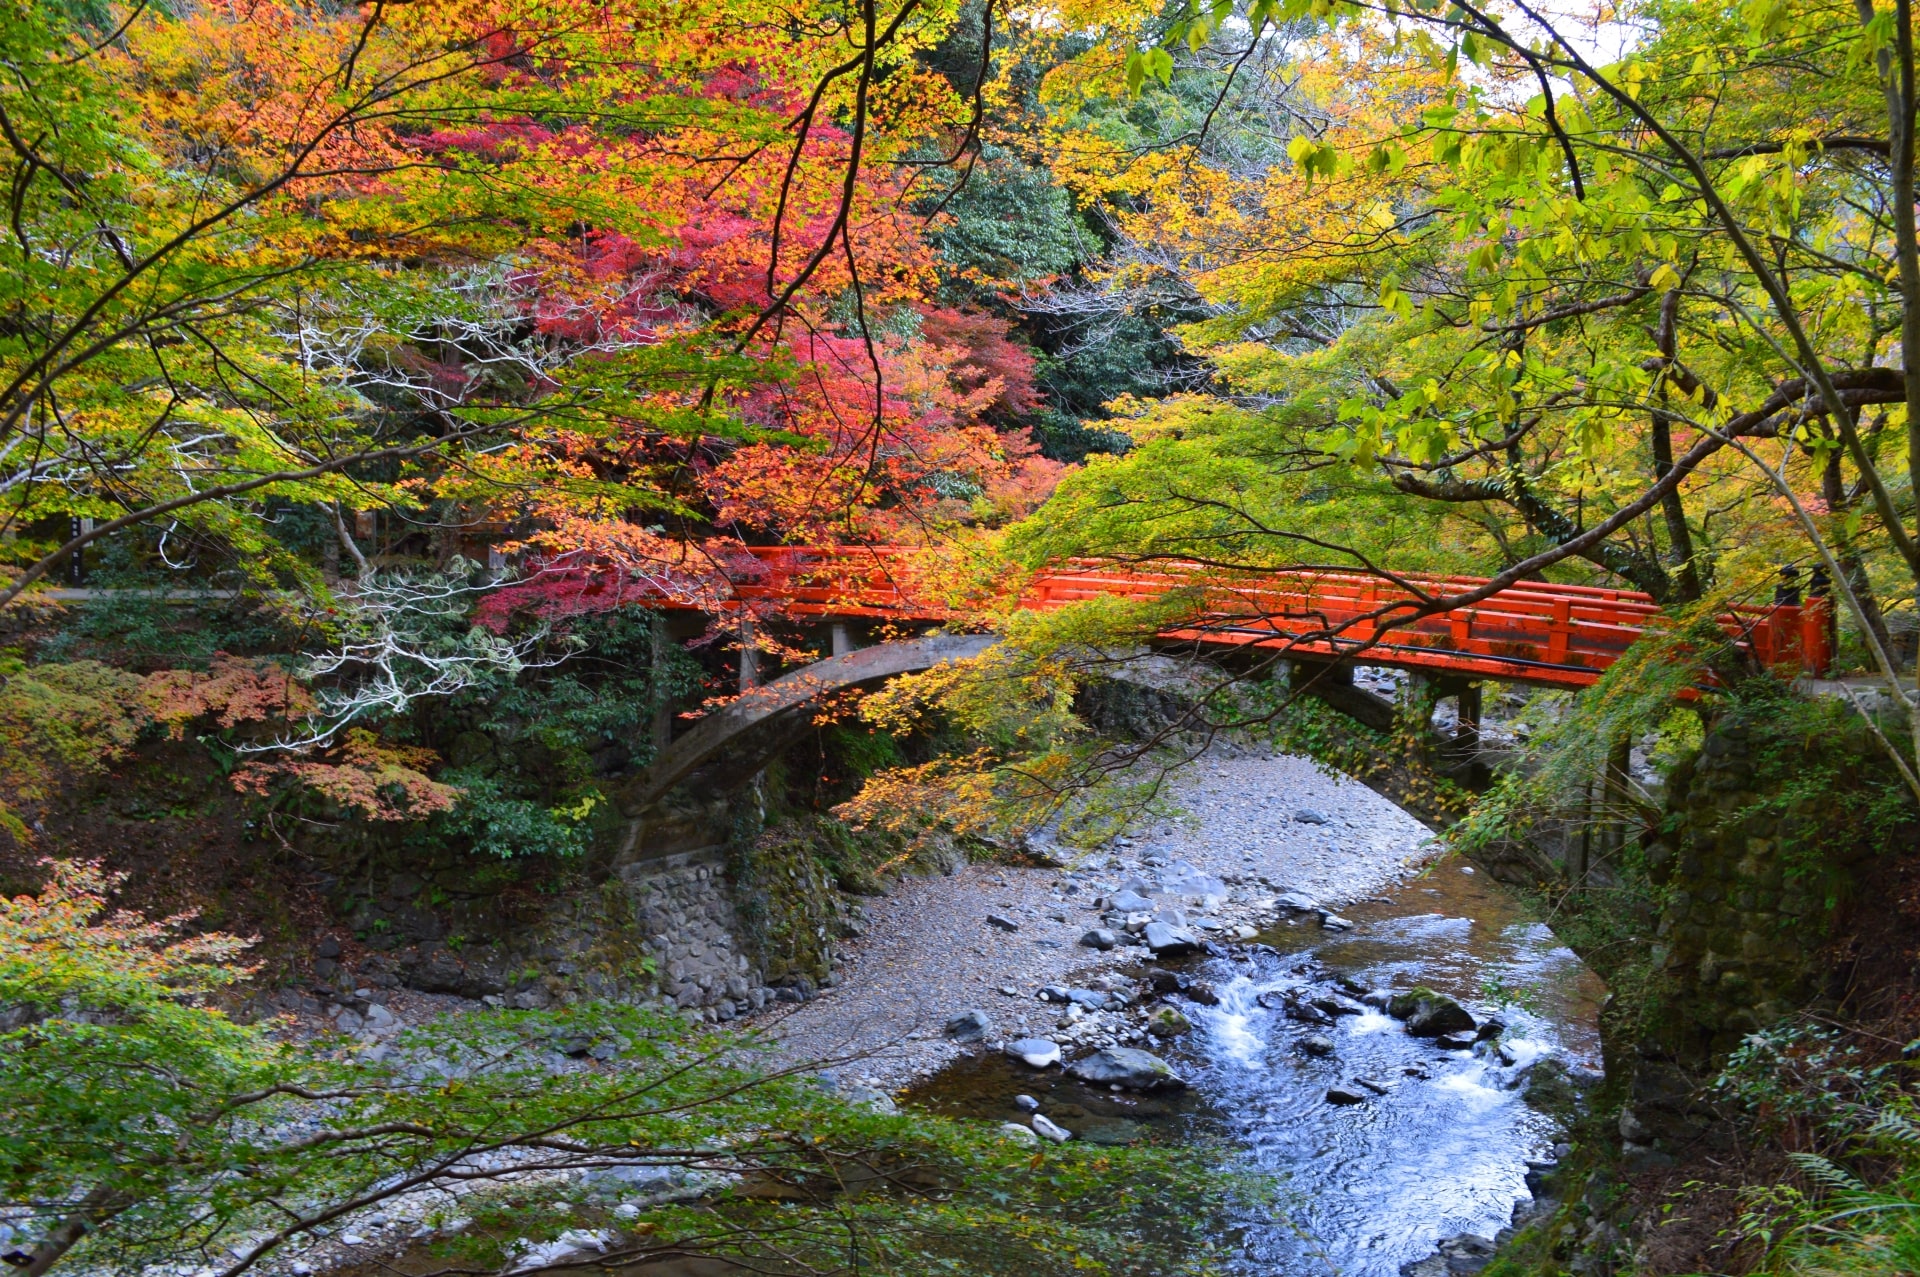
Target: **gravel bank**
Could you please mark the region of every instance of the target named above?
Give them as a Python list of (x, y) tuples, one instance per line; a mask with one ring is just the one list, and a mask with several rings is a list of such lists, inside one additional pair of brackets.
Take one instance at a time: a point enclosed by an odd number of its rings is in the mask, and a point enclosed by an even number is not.
[[(1292, 891), (1334, 907), (1375, 893), (1423, 864), (1430, 830), (1358, 782), (1324, 773), (1305, 758), (1219, 750), (1176, 775), (1172, 794), (1189, 819), (1161, 825), (1084, 857), (1069, 871), (970, 866), (950, 877), (908, 881), (870, 906), (867, 936), (849, 943), (840, 985), (780, 1016), (758, 1019), (790, 1061), (848, 1059), (837, 1071), (844, 1079), (890, 1088), (945, 1065), (963, 1049), (943, 1036), (947, 1019), (974, 1007), (989, 1013), (997, 1039), (1037, 1035), (1086, 1046), (1101, 1040), (1093, 1023), (1077, 1038), (1058, 1026), (1060, 1009), (1035, 998), (1044, 984), (1097, 984), (1103, 969), (1146, 958), (1146, 949), (1126, 945), (1103, 953), (1078, 943), (1087, 930), (1102, 925), (1095, 900), (1109, 898), (1135, 876), (1181, 860), (1227, 883), (1227, 901), (1207, 914), (1218, 926), (1202, 935), (1228, 939), (1237, 927), (1272, 922), (1272, 897)], [(1017, 924), (1015, 932), (987, 922), (991, 913)]]

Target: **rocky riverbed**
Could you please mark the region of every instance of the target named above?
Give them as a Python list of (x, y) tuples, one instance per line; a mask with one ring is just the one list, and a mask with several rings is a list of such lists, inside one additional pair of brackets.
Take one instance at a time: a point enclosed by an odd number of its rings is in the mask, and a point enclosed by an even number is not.
[(1305, 758), (1221, 748), (1172, 777), (1172, 795), (1185, 814), (1052, 870), (971, 865), (948, 877), (908, 881), (870, 907), (866, 934), (850, 943), (837, 986), (767, 1022), (790, 1060), (832, 1060), (839, 1075), (856, 1084), (893, 1090), (968, 1053), (1027, 1038), (1054, 1042), (1070, 1055), (1101, 1047), (1143, 1045), (1157, 1035), (1117, 967), (1154, 955), (1173, 956), (1188, 946), (1231, 947), (1270, 925), (1339, 929), (1339, 907), (1377, 894), (1424, 864), (1430, 831), (1359, 782), (1327, 773)]

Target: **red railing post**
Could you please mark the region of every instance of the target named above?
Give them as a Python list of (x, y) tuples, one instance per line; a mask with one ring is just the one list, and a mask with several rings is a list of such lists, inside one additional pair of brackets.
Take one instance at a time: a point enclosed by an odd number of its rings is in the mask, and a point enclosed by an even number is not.
[(1567, 660), (1571, 627), (1572, 600), (1565, 598), (1553, 599), (1551, 607), (1551, 618), (1549, 626), (1547, 660), (1553, 664), (1565, 664)]
[(1799, 647), (1802, 670), (1813, 677), (1822, 677), (1831, 667), (1837, 647), (1836, 620), (1831, 596), (1816, 595), (1808, 598), (1799, 610)]

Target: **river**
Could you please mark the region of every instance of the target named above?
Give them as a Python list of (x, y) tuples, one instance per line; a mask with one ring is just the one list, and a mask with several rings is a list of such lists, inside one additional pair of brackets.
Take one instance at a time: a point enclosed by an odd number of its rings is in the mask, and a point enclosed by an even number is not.
[[(1377, 898), (1342, 910), (1353, 930), (1329, 932), (1311, 922), (1276, 926), (1243, 956), (1193, 958), (1180, 972), (1211, 987), (1217, 1006), (1175, 996), (1195, 1028), (1166, 1053), (1192, 1084), (1184, 1097), (1137, 1097), (1090, 1090), (1053, 1071), (1038, 1074), (993, 1056), (962, 1061), (919, 1085), (908, 1099), (937, 1111), (1001, 1121), (1026, 1120), (1014, 1096), (1031, 1094), (1051, 1117), (1083, 1138), (1207, 1141), (1234, 1167), (1261, 1173), (1278, 1187), (1274, 1198), (1242, 1210), (1229, 1229), (1236, 1272), (1267, 1277), (1338, 1273), (1345, 1277), (1396, 1277), (1403, 1265), (1431, 1254), (1437, 1240), (1464, 1232), (1492, 1237), (1527, 1196), (1526, 1162), (1550, 1155), (1555, 1122), (1525, 1100), (1527, 1074), (1547, 1058), (1579, 1071), (1599, 1069), (1598, 1009), (1605, 990), (1575, 956), (1501, 890), (1456, 862), (1447, 862)], [(1402, 1024), (1353, 995), (1361, 990), (1406, 989), (1418, 983), (1456, 998), (1482, 1020), (1495, 1015), (1508, 1026), (1498, 1043), (1451, 1050), (1408, 1034)], [(1315, 999), (1342, 1012), (1321, 1025), (1292, 1018)], [(1313, 1033), (1332, 1040), (1331, 1055), (1309, 1055), (1301, 1045)], [(1338, 1085), (1364, 1096), (1361, 1103), (1335, 1104), (1326, 1095)]]

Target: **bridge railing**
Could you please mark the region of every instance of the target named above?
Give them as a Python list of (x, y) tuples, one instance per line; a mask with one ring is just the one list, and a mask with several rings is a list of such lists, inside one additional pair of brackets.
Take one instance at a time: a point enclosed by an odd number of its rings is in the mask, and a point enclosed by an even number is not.
[[(1021, 604), (1045, 610), (1096, 597), (1160, 598), (1175, 590), (1196, 589), (1206, 596), (1201, 615), (1161, 636), (1168, 641), (1287, 650), (1307, 657), (1351, 657), (1395, 665), (1571, 687), (1589, 685), (1647, 630), (1664, 624), (1659, 607), (1644, 593), (1603, 587), (1517, 582), (1479, 603), (1409, 620), (1394, 604), (1467, 592), (1484, 584), (1481, 578), (1430, 574), (1404, 575), (1399, 582), (1361, 573), (1296, 569), (1223, 580), (1217, 568), (1172, 562), (1147, 572), (1099, 561), (1077, 561), (1032, 577)], [(927, 599), (917, 586), (914, 549), (880, 546), (839, 548), (773, 547), (753, 549), (765, 575), (733, 587), (738, 600), (772, 602), (791, 614), (924, 622), (963, 620), (965, 613)], [(1824, 674), (1835, 654), (1831, 600), (1817, 596), (1805, 602), (1734, 608), (1719, 619), (1724, 632), (1763, 666)]]

